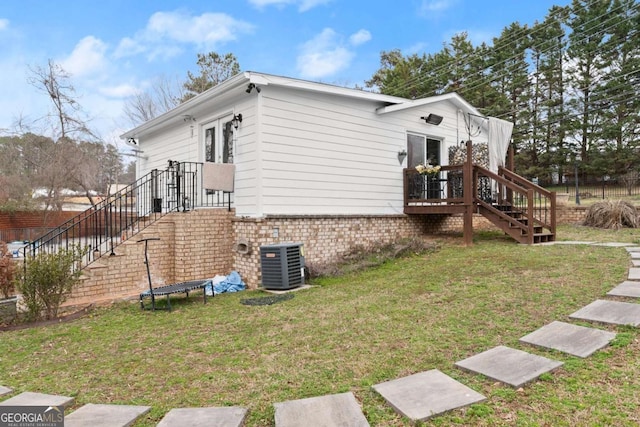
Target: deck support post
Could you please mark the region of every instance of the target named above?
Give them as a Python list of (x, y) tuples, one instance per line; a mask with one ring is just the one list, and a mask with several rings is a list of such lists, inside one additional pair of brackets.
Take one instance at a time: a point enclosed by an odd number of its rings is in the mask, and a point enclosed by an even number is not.
[(464, 213), (463, 232), (464, 244), (468, 246), (473, 245), (473, 221), (474, 201), (473, 168), (472, 143), (469, 139), (466, 144), (466, 160), (463, 169), (463, 197), (465, 209)]

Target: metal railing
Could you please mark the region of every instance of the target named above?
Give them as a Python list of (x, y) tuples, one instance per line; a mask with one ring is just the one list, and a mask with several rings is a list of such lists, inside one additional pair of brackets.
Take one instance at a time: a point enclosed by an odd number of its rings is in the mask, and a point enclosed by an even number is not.
[(231, 208), (231, 193), (202, 189), (202, 163), (170, 161), (166, 170), (153, 170), (132, 184), (109, 196), (97, 204), (31, 242), (24, 248), (23, 255), (27, 257), (41, 252), (52, 253), (62, 248), (69, 249), (74, 245), (88, 250), (79, 267), (83, 268), (105, 254), (115, 255), (114, 249), (123, 242), (169, 213), (177, 211), (188, 211), (196, 207), (224, 207)]

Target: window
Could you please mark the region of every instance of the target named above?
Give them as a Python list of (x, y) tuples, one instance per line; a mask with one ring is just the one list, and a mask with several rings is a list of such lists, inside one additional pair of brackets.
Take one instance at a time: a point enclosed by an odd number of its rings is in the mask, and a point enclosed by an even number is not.
[(423, 135), (409, 134), (407, 135), (408, 167), (411, 168), (416, 166), (419, 164), (424, 164), (428, 162), (432, 165), (441, 165), (441, 141), (436, 139), (429, 138)]

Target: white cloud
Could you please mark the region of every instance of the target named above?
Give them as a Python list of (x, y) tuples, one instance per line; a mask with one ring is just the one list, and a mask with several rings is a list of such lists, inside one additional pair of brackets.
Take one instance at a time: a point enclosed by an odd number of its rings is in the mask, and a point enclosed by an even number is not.
[(442, 12), (451, 8), (454, 6), (457, 0), (423, 0), (419, 11), (423, 14), (435, 13)]
[(344, 46), (339, 35), (332, 28), (325, 28), (322, 32), (312, 39), (302, 45), (301, 52), (297, 60), (297, 68), (302, 77), (307, 78), (321, 78), (329, 76), (347, 67), (350, 63), (354, 55), (354, 53)]
[(125, 98), (130, 96), (140, 91), (139, 87), (128, 84), (121, 84), (116, 86), (106, 86), (99, 89), (99, 92), (105, 96), (112, 98)]
[(318, 6), (326, 4), (333, 0), (248, 0), (255, 8), (262, 9), (269, 6), (283, 7), (289, 5), (297, 5), (300, 12), (305, 12), (314, 8)]
[(197, 16), (189, 15), (179, 11), (171, 12), (156, 12), (150, 18), (145, 29), (141, 31), (134, 36), (122, 39), (115, 53), (116, 57), (134, 56), (146, 52), (151, 59), (161, 56), (166, 58), (177, 55), (182, 49), (181, 45), (190, 44), (195, 45), (201, 48), (214, 49), (218, 45), (235, 40), (239, 34), (253, 32), (253, 26), (245, 21), (237, 20), (227, 14), (219, 13), (207, 13)]
[(8, 29), (9, 25), (9, 20), (5, 19), (0, 19), (0, 31), (2, 31)]
[(327, 4), (332, 0), (301, 0), (299, 3), (299, 11), (301, 12), (305, 12), (317, 6)]
[(352, 35), (351, 35), (349, 39), (351, 44), (354, 46), (358, 46), (365, 43), (369, 41), (372, 37), (370, 32), (364, 29), (362, 29), (357, 32)]
[(96, 71), (103, 71), (107, 62), (105, 56), (107, 49), (107, 45), (100, 40), (92, 36), (87, 36), (78, 43), (69, 57), (60, 62), (65, 71), (69, 72), (74, 76), (84, 76), (92, 73)]

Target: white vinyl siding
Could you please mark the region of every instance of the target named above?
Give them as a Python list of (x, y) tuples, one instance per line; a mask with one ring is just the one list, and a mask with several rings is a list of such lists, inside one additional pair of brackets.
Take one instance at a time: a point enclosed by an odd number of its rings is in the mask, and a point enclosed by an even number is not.
[(261, 142), (263, 173), (261, 184), (263, 199), (263, 214), (397, 214), (402, 204), (402, 169), (397, 160), (397, 153), (405, 144), (406, 135), (404, 128), (381, 122), (375, 111), (376, 105), (368, 102), (339, 97), (278, 89), (263, 94), (264, 110), (261, 129)]

